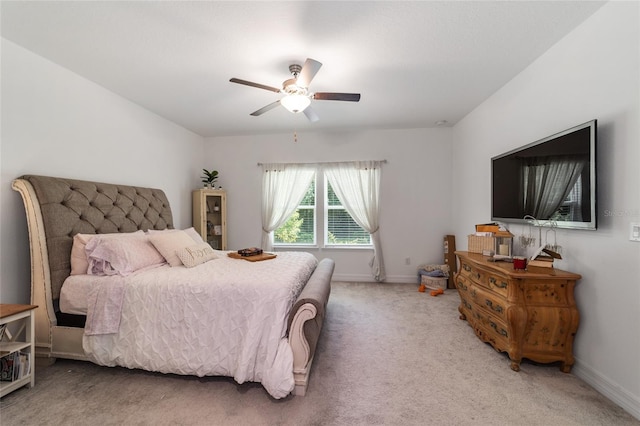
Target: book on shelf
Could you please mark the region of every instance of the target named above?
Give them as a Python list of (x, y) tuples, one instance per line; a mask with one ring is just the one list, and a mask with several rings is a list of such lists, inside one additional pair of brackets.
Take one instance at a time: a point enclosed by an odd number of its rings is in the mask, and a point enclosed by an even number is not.
[(13, 381), (18, 380), (30, 374), (30, 353), (26, 352), (14, 352), (0, 358), (0, 381)]
[(9, 355), (3, 356), (0, 360), (0, 381), (13, 381), (15, 366), (15, 358), (16, 353), (10, 353)]

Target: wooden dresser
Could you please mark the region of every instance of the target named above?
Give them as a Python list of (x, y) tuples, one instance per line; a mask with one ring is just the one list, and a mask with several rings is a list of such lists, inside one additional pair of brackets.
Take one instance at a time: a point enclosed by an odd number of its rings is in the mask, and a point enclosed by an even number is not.
[(466, 320), (481, 340), (489, 343), (498, 351), (508, 353), (513, 371), (519, 371), (522, 357), (536, 362), (545, 363), (561, 361), (561, 371), (569, 373), (574, 362), (572, 349), (579, 322), (579, 315), (574, 298), (574, 287), (580, 275), (552, 268), (528, 267), (526, 271), (515, 271), (511, 262), (489, 262), (487, 256), (461, 251), (455, 251), (459, 261), (459, 269), (455, 275), (455, 282), (461, 301), (459, 308), (461, 319)]

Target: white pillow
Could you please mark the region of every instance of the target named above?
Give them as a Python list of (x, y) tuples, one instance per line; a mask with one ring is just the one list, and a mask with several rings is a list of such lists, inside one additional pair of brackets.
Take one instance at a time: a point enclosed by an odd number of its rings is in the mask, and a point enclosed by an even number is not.
[(99, 235), (91, 239), (86, 245), (86, 250), (89, 264), (88, 273), (94, 275), (120, 275), (125, 276), (142, 269), (159, 266), (165, 263), (165, 259), (163, 257), (150, 242), (147, 236), (142, 233), (139, 237), (119, 238), (106, 237)]
[(194, 227), (191, 227), (184, 230), (196, 243), (203, 243), (205, 242), (202, 238), (200, 234), (196, 231)]
[(194, 245), (194, 240), (185, 231), (177, 230), (172, 232), (164, 232), (150, 233), (148, 237), (154, 246), (172, 267), (179, 266), (182, 264), (181, 260), (175, 253), (187, 247)]
[(217, 256), (209, 244), (205, 242), (187, 247), (177, 252), (177, 255), (184, 265), (188, 268), (193, 267), (217, 258)]
[(105, 238), (114, 238), (136, 236), (144, 233), (140, 230), (132, 233), (120, 233), (98, 234), (83, 234), (79, 233), (74, 236), (70, 259), (71, 269), (70, 275), (83, 275), (88, 273), (89, 263), (85, 249), (86, 245), (90, 240), (98, 235)]

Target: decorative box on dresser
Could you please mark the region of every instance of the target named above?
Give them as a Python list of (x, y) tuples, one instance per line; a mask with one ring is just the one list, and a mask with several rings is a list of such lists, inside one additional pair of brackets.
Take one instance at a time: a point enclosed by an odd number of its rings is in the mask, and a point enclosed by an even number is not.
[(481, 340), (490, 344), (498, 351), (507, 353), (511, 361), (511, 369), (519, 371), (522, 358), (542, 363), (561, 362), (561, 370), (566, 373), (570, 372), (574, 359), (572, 351), (574, 338), (579, 325), (579, 313), (574, 300), (574, 288), (580, 275), (553, 268), (529, 267), (523, 271), (514, 270), (512, 262), (490, 262), (489, 257), (474, 253), (455, 251), (459, 261), (459, 268), (455, 276), (455, 282), (461, 301), (459, 308), (460, 319), (466, 320)]
[(227, 250), (226, 213), (226, 192), (222, 190), (210, 189), (200, 189), (192, 191), (192, 199), (193, 203), (192, 208), (193, 222), (193, 226), (203, 239), (209, 243), (213, 249), (222, 250)]

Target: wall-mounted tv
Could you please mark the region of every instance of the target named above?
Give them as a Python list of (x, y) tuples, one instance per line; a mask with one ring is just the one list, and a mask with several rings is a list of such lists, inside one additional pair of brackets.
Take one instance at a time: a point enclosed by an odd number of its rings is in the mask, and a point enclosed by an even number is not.
[(595, 230), (597, 225), (596, 204), (596, 148), (597, 120), (593, 120), (492, 158), (492, 220), (516, 223), (533, 223), (537, 225), (564, 228)]

